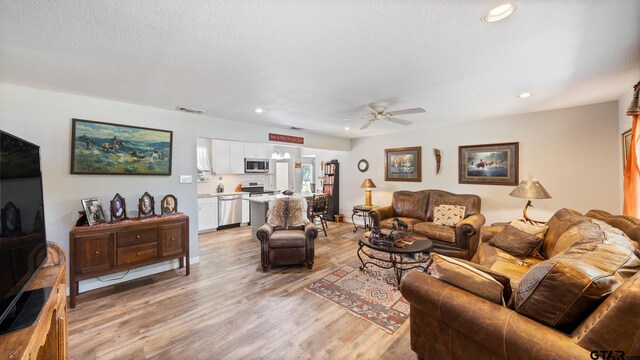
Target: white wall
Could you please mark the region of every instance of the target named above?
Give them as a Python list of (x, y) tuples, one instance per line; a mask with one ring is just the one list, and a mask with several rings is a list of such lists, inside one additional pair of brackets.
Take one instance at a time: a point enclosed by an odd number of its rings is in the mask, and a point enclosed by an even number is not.
[[(135, 214), (137, 200), (146, 190), (158, 200), (167, 193), (174, 194), (179, 200), (179, 209), (190, 217), (190, 245), (192, 257), (197, 257), (197, 202), (196, 137), (205, 137), (252, 142), (268, 142), (268, 132), (274, 132), (305, 137), (305, 145), (323, 148), (349, 149), (350, 141), (346, 139), (261, 126), (216, 118), (87, 97), (4, 84), (0, 84), (0, 129), (25, 139), (41, 146), (45, 213), (48, 240), (58, 242), (69, 253), (68, 239), (70, 230), (76, 221), (78, 211), (82, 209), (80, 200), (87, 197), (100, 196), (103, 208), (108, 209), (108, 201), (118, 192), (126, 198), (129, 212)], [(172, 176), (120, 176), (70, 175), (71, 119), (76, 118), (155, 128), (173, 131)], [(130, 279), (145, 273), (166, 269), (168, 264), (132, 271), (124, 280)], [(103, 286), (95, 281), (81, 282), (81, 290)], [(193, 184), (179, 184), (179, 175), (193, 175)]]
[[(616, 213), (620, 213), (621, 205), (619, 195), (620, 184), (618, 106), (617, 101), (599, 104), (430, 128), (404, 132), (390, 135), (356, 139), (352, 141), (352, 150), (341, 161), (341, 208), (346, 209), (363, 202), (363, 193), (359, 187), (365, 178), (370, 177), (378, 187), (373, 190), (373, 205), (389, 205), (393, 191), (400, 190), (441, 189), (457, 193), (478, 194), (482, 199), (482, 212), (487, 218), (487, 223), (510, 220), (520, 216), (526, 200), (508, 196), (514, 186), (458, 184), (458, 146), (507, 142), (519, 142), (520, 180), (531, 174), (538, 178), (552, 196), (550, 200), (534, 200), (532, 209), (527, 214), (534, 219), (546, 220), (557, 210), (564, 207), (572, 208), (582, 212), (597, 208)], [(384, 182), (384, 148), (422, 146), (422, 183)], [(433, 148), (440, 148), (442, 155), (441, 173), (436, 175)], [(365, 174), (357, 171), (357, 162), (363, 158), (369, 160), (370, 168)]]

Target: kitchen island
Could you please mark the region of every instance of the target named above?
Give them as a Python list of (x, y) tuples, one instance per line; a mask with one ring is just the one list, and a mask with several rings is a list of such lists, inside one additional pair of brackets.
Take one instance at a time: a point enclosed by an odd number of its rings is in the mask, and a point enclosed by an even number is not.
[[(266, 223), (268, 210), (269, 210), (269, 203), (278, 196), (282, 197), (286, 195), (264, 195), (266, 196), (250, 197), (243, 199), (250, 202), (251, 224), (252, 236), (254, 240), (259, 241), (256, 235), (257, 229)], [(314, 194), (310, 192), (303, 193), (295, 193), (289, 197), (303, 197), (309, 202), (312, 198)]]

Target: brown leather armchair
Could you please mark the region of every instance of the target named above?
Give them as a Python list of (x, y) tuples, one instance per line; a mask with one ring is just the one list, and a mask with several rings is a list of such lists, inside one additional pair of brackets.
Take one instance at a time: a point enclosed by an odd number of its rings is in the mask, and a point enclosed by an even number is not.
[(309, 222), (299, 229), (291, 229), (287, 230), (274, 228), (273, 226), (267, 223), (261, 226), (257, 231), (257, 236), (261, 243), (261, 262), (263, 271), (267, 271), (270, 264), (279, 265), (291, 265), (295, 264), (306, 263), (308, 268), (312, 269), (314, 261), (314, 241), (318, 235), (318, 231), (314, 223)]
[[(411, 231), (430, 238), (434, 244), (434, 252), (467, 260), (472, 258), (478, 248), (481, 227), (485, 222), (485, 217), (480, 213), (481, 207), (481, 200), (479, 196), (468, 194), (455, 194), (440, 190), (423, 190), (414, 192), (408, 191), (400, 191), (394, 192), (391, 205), (372, 209), (370, 213), (373, 226), (382, 229), (390, 229), (394, 218), (397, 217), (408, 224)], [(465, 218), (454, 227), (433, 224), (433, 209), (439, 205), (458, 205), (465, 206)]]

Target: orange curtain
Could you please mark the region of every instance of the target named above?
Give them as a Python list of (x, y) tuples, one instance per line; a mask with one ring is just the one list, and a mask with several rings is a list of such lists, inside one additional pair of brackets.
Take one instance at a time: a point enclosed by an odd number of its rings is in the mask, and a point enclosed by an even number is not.
[(627, 115), (632, 116), (632, 128), (631, 141), (627, 157), (627, 161), (624, 173), (624, 201), (623, 214), (638, 217), (640, 217), (640, 169), (638, 163), (637, 149), (638, 147), (638, 140), (640, 136), (640, 130), (638, 126), (640, 111), (639, 101), (640, 81), (634, 87), (634, 95), (627, 111)]

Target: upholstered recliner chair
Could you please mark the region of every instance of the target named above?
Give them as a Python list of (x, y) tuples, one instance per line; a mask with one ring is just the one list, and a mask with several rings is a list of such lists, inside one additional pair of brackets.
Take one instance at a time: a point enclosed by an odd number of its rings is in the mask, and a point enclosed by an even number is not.
[(318, 234), (317, 227), (306, 218), (306, 200), (302, 198), (284, 197), (274, 199), (270, 205), (267, 222), (258, 229), (256, 235), (261, 243), (261, 263), (263, 271), (267, 271), (270, 264), (279, 265), (290, 265), (306, 263), (308, 268), (312, 268), (314, 261), (314, 241)]
[[(481, 200), (479, 196), (467, 194), (460, 195), (438, 190), (424, 190), (415, 192), (407, 191), (400, 191), (394, 192), (391, 205), (372, 209), (370, 213), (373, 226), (382, 229), (390, 229), (395, 216), (409, 225), (409, 231), (428, 237), (434, 242), (434, 251), (438, 253), (468, 260), (472, 258), (476, 251), (479, 243), (480, 230), (485, 221), (485, 217), (480, 213), (481, 207)], [(434, 224), (434, 209), (441, 205), (464, 206), (463, 220), (452, 226)]]

